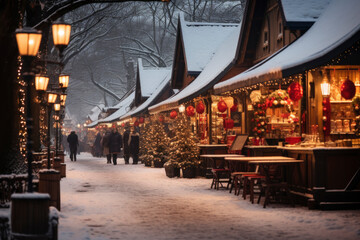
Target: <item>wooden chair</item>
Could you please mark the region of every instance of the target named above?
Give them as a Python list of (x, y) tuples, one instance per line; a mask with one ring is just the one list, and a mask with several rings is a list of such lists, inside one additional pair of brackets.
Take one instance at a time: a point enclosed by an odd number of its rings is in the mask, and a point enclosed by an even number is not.
[(226, 189), (228, 189), (229, 184), (229, 180), (230, 170), (228, 169), (212, 169), (213, 179), (212, 181), (211, 188), (213, 188), (219, 190), (221, 184), (221, 187), (224, 187), (222, 183), (227, 183)]

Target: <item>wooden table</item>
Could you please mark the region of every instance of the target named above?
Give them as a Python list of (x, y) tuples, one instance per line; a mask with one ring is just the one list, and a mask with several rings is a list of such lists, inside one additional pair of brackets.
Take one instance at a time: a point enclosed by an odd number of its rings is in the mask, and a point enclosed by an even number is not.
[[(216, 169), (219, 168), (224, 168), (225, 164), (225, 158), (230, 157), (244, 157), (244, 155), (234, 154), (204, 154), (200, 155), (200, 158), (204, 158), (207, 160), (211, 161), (211, 167)], [(218, 159), (220, 162), (220, 164), (218, 166), (217, 161)], [(208, 164), (207, 165), (208, 167)]]

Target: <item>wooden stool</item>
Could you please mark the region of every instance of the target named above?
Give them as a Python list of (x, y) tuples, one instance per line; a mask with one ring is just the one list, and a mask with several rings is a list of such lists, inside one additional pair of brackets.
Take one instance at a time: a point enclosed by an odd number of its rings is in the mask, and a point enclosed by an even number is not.
[(220, 183), (223, 188), (222, 182), (223, 183), (228, 183), (227, 187), (225, 188), (228, 188), (229, 184), (229, 180), (230, 170), (228, 169), (212, 169), (213, 177), (212, 183), (211, 186), (212, 189), (214, 185), (214, 188), (218, 190), (219, 188)]
[[(258, 201), (259, 204), (260, 202), (261, 194), (265, 192), (265, 199), (263, 207), (266, 208), (266, 206), (270, 203), (270, 199), (272, 196), (274, 200), (279, 200), (279, 198), (286, 198), (290, 204), (294, 207), (295, 206), (294, 203), (292, 196), (291, 198), (289, 187), (287, 183), (285, 182), (270, 183), (266, 182), (267, 183), (263, 184), (262, 188)], [(284, 193), (287, 194), (284, 196), (280, 195)]]
[(241, 187), (241, 176), (244, 174), (257, 174), (257, 172), (234, 172), (232, 173), (231, 173), (229, 181), (230, 185), (230, 191), (229, 191), (231, 194), (233, 187), (234, 189), (234, 193), (235, 195), (239, 195)]
[[(254, 174), (244, 174), (241, 176), (243, 181), (243, 197), (245, 200), (248, 193), (250, 194), (250, 200), (254, 200), (253, 199), (255, 180), (258, 180), (265, 179), (265, 176), (258, 173)], [(251, 184), (252, 182), (252, 186)]]

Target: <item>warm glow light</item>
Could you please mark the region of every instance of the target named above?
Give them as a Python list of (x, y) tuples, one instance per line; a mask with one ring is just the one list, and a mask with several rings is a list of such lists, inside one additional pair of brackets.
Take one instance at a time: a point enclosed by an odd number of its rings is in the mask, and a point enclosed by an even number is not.
[(70, 24), (62, 23), (56, 23), (52, 25), (53, 39), (54, 45), (60, 47), (65, 47), (69, 44), (70, 38), (71, 26)]
[(59, 103), (55, 103), (57, 104), (54, 104), (54, 110), (57, 112), (59, 112), (61, 108), (61, 105)]
[(66, 99), (67, 95), (65, 94), (61, 94), (60, 97), (60, 104), (63, 106), (65, 106)]
[(185, 112), (185, 106), (183, 104), (179, 106), (179, 112), (181, 113)]
[(328, 97), (330, 96), (331, 86), (326, 76), (325, 76), (321, 84), (320, 83), (321, 87), (321, 90), (323, 97)]
[(35, 77), (35, 89), (38, 91), (46, 91), (49, 81), (49, 77), (45, 76), (37, 75)]
[(31, 28), (24, 28), (20, 29), (16, 29), (16, 35), (17, 45), (19, 50), (19, 54), (22, 56), (36, 56), (38, 52), (41, 41), (42, 36), (41, 32)]
[(68, 87), (69, 81), (69, 75), (60, 75), (59, 78), (59, 84), (60, 88), (66, 89)]
[(48, 93), (48, 103), (50, 104), (54, 104), (55, 103), (57, 98), (57, 94), (52, 93)]

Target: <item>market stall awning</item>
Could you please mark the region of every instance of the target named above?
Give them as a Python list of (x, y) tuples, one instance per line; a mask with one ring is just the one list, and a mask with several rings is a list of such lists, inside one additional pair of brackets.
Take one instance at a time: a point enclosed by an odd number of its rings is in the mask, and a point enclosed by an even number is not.
[(111, 123), (111, 122), (119, 120), (123, 115), (130, 111), (131, 104), (133, 103), (135, 96), (135, 92), (133, 92), (121, 102), (121, 106), (117, 111), (105, 118), (98, 121), (99, 124), (104, 123)]
[(170, 80), (171, 76), (171, 72), (169, 71), (167, 76), (165, 76), (155, 90), (151, 95), (146, 101), (136, 108), (133, 109), (121, 117), (120, 120), (125, 120), (129, 118), (137, 116), (144, 113), (149, 109), (147, 108), (153, 104), (153, 103), (157, 101), (164, 91), (169, 91), (170, 88), (171, 90), (171, 84)]
[(97, 126), (98, 124), (98, 120), (95, 121), (91, 123), (86, 126), (88, 128), (92, 128)]
[(244, 72), (226, 81), (214, 85), (215, 93), (221, 93), (248, 86), (274, 79), (277, 79), (294, 75), (319, 66), (324, 65), (350, 47), (360, 39), (360, 16), (359, 12), (360, 6), (360, 1), (356, 0), (346, 0), (342, 1), (332, 1), (317, 21), (306, 33), (293, 43), (277, 52), (270, 57)]
[(172, 109), (178, 107), (179, 104), (183, 103), (192, 99), (212, 88), (214, 84), (218, 82), (226, 73), (228, 69), (232, 66), (235, 60), (237, 46), (239, 38), (240, 29), (240, 25), (234, 29), (222, 43), (210, 61), (198, 77), (186, 87), (182, 90), (172, 97), (164, 101), (149, 108), (150, 113), (155, 113)]

